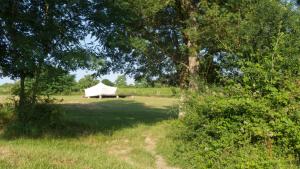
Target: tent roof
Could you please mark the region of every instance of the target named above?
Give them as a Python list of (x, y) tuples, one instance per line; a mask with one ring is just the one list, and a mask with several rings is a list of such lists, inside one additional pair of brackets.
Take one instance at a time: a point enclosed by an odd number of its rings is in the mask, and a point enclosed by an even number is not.
[(85, 96), (87, 97), (91, 96), (108, 95), (116, 95), (116, 92), (117, 88), (115, 87), (108, 86), (100, 82), (96, 85), (89, 88), (85, 89)]

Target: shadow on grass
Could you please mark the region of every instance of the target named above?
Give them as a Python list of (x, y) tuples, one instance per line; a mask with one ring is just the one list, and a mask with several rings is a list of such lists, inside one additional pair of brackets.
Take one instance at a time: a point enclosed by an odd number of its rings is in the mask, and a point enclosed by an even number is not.
[(11, 139), (22, 137), (38, 138), (43, 137), (68, 138), (75, 138), (77, 137), (91, 135), (99, 133), (107, 135), (111, 135), (116, 131), (125, 128), (129, 128), (139, 124), (153, 124), (165, 120), (175, 118), (178, 116), (174, 107), (161, 107), (159, 108), (147, 106), (145, 104), (133, 101), (127, 100), (106, 100), (108, 101), (97, 102), (85, 104), (72, 104), (62, 104), (56, 105), (66, 112), (62, 121), (62, 125), (55, 126), (51, 128), (43, 129), (42, 133), (40, 133), (34, 136), (25, 134), (14, 136), (9, 136), (4, 138)]

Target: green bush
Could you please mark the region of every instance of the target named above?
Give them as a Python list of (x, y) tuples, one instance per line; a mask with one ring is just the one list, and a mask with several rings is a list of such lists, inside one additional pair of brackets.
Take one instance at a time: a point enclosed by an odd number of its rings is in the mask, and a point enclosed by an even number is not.
[(4, 127), (7, 123), (13, 119), (14, 113), (15, 110), (14, 105), (7, 103), (5, 104), (0, 104), (0, 129)]
[(31, 105), (27, 105), (22, 108), (22, 110), (17, 110), (17, 117), (15, 121), (8, 125), (5, 132), (6, 136), (11, 137), (25, 136), (34, 137), (41, 136), (50, 132), (58, 130), (63, 129), (64, 125), (63, 120), (64, 115), (63, 111), (56, 106), (54, 105), (43, 103), (38, 103), (40, 104)]
[[(211, 92), (201, 95), (193, 94), (189, 94), (184, 107), (186, 115), (175, 127), (177, 128), (176, 139), (178, 144), (174, 155), (182, 164), (188, 168), (280, 168), (295, 167), (300, 153), (300, 110), (295, 93), (281, 92), (274, 97), (268, 96), (261, 98), (250, 97), (245, 94), (233, 94), (228, 91), (240, 91), (236, 88), (232, 88), (223, 92)], [(230, 93), (225, 95), (222, 93)]]

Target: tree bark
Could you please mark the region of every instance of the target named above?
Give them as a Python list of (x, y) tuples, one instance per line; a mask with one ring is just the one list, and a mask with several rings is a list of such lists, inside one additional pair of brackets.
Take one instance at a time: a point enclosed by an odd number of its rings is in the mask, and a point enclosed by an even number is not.
[(198, 73), (199, 67), (199, 59), (197, 57), (193, 56), (189, 56), (189, 86), (190, 90), (197, 90), (198, 87), (197, 82)]
[(185, 66), (189, 63), (188, 62), (184, 62), (180, 69), (179, 70), (179, 84), (181, 89), (186, 89), (188, 88), (189, 78), (189, 71), (187, 66)]
[(184, 41), (186, 45), (187, 49), (187, 53), (185, 57), (184, 57), (186, 60), (187, 72), (187, 83), (186, 87), (193, 91), (197, 90), (197, 81), (199, 66), (199, 62), (197, 50), (197, 46), (194, 41), (193, 43), (190, 39), (192, 38), (187, 34), (185, 34), (184, 37)]

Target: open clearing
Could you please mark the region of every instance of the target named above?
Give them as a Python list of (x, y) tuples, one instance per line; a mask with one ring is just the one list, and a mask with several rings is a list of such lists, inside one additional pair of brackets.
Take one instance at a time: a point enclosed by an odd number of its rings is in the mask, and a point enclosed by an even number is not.
[[(44, 169), (49, 168), (58, 169), (62, 168), (71, 169), (134, 169), (177, 169), (169, 164), (165, 159), (157, 150), (157, 146), (161, 140), (165, 138), (170, 121), (176, 117), (176, 112), (174, 108), (177, 100), (173, 98), (143, 97), (128, 98), (122, 99), (85, 99), (78, 96), (56, 96), (64, 101), (58, 105), (64, 110), (66, 119), (69, 123), (68, 129), (61, 133), (55, 135), (45, 133), (45, 136), (37, 138), (17, 138), (9, 140), (0, 136), (0, 168), (29, 169)], [(3, 96), (0, 101), (4, 101)]]

